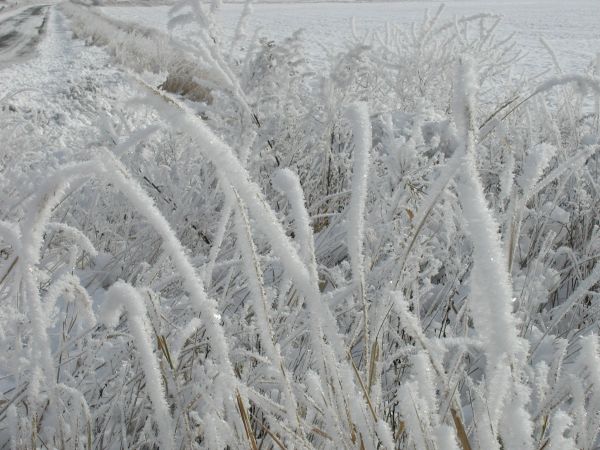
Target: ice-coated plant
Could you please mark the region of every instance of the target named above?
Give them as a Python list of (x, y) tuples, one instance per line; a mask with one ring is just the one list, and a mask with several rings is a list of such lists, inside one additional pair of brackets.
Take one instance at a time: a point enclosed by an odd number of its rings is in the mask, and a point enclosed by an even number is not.
[(0, 107), (0, 206), (0, 445), (7, 448), (116, 449), (263, 449), (595, 449), (600, 443), (600, 359), (598, 337), (600, 254), (598, 162), (600, 85), (597, 60), (585, 74), (565, 74), (552, 51), (557, 73), (543, 81), (515, 82), (508, 71), (521, 54), (510, 36), (497, 36), (498, 17), (480, 15), (445, 21), (442, 9), (407, 30), (394, 25), (359, 34), (317, 71), (303, 53), (301, 32), (277, 42), (245, 34), (252, 1), (247, 1), (232, 40), (227, 40), (217, 21), (220, 2), (207, 4), (191, 0), (174, 5), (169, 26), (189, 30), (185, 40), (104, 17), (97, 9), (69, 3), (59, 7), (78, 37), (105, 48), (129, 75), (139, 97), (115, 104), (115, 114), (103, 117), (90, 135), (91, 157), (44, 172), (44, 155), (20, 152), (30, 139), (24, 124)]

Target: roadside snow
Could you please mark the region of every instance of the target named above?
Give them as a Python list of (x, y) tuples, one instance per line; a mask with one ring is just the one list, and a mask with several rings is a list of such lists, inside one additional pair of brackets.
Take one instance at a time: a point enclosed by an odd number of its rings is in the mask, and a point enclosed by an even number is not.
[(1, 19), (0, 24), (0, 67), (16, 60), (21, 60), (34, 54), (36, 46), (43, 36), (46, 18), (47, 6), (33, 6), (17, 13)]
[[(83, 41), (73, 39), (66, 18), (54, 7), (49, 7), (45, 36), (38, 45), (37, 56), (24, 62), (14, 62), (0, 70), (0, 131), (11, 137), (4, 142), (2, 153), (9, 156), (2, 163), (9, 165), (12, 158), (30, 161), (30, 166), (41, 177), (51, 169), (63, 164), (92, 157), (99, 146), (105, 145), (110, 136), (114, 123), (123, 121), (122, 104), (137, 93), (127, 74), (113, 66), (107, 53), (98, 47), (86, 46)], [(24, 185), (15, 199), (15, 204), (28, 195), (28, 191)], [(28, 173), (29, 183), (36, 178)]]

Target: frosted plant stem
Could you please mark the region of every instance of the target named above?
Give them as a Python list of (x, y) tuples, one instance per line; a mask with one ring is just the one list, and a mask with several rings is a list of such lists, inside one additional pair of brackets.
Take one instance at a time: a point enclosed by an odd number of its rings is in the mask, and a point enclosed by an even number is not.
[(208, 261), (204, 273), (204, 282), (207, 290), (211, 287), (214, 268), (220, 250), (223, 242), (232, 211), (232, 205), (230, 199), (226, 198), (223, 210), (218, 224), (216, 233), (209, 252)]
[(104, 324), (113, 328), (117, 326), (122, 307), (126, 309), (128, 316), (129, 328), (132, 334), (141, 360), (146, 382), (146, 388), (153, 406), (156, 423), (159, 429), (159, 436), (161, 447), (167, 450), (175, 449), (171, 422), (171, 418), (162, 383), (162, 376), (153, 351), (149, 329), (146, 309), (144, 301), (138, 291), (130, 285), (121, 280), (110, 287), (106, 294), (106, 299), (103, 305), (103, 320)]
[(554, 316), (554, 318), (548, 326), (534, 347), (531, 352), (531, 357), (541, 344), (546, 336), (555, 328), (573, 306), (585, 296), (591, 287), (592, 288), (600, 279), (600, 263), (596, 263), (593, 270), (591, 272), (584, 280), (581, 280), (576, 289), (571, 294), (562, 304)]
[[(527, 353), (527, 344), (518, 337), (516, 321), (511, 308), (512, 291), (506, 256), (502, 248), (497, 224), (489, 210), (476, 166), (474, 134), (474, 105), (477, 82), (474, 70), (469, 61), (460, 61), (457, 73), (453, 106), (457, 128), (461, 132), (462, 145), (465, 150), (463, 166), (464, 170), (457, 180), (457, 188), (466, 224), (466, 229), (473, 246), (473, 267), (471, 275), (471, 291), (469, 304), (475, 328), (482, 341), (486, 358), (486, 374), (488, 394), (506, 391), (508, 396), (514, 396), (513, 410), (507, 413), (518, 419), (506, 418), (513, 423), (508, 435), (505, 426), (500, 430), (503, 439), (518, 442), (522, 449), (534, 448), (530, 432), (533, 428), (529, 413), (524, 409), (525, 401), (519, 398), (524, 388), (517, 379), (517, 372)], [(508, 370), (507, 380), (508, 386), (500, 387), (491, 381), (498, 376)], [(492, 410), (492, 424), (502, 417), (503, 405), (497, 413)], [(507, 407), (512, 403), (507, 399)]]
[[(107, 166), (106, 175), (148, 221), (163, 240), (164, 245), (179, 273), (183, 280), (184, 286), (189, 293), (192, 306), (200, 313), (211, 343), (213, 357), (217, 362), (221, 371), (221, 375), (216, 382), (220, 385), (215, 388), (216, 407), (231, 411), (235, 411), (234, 399), (226, 393), (231, 389), (236, 389), (239, 383), (235, 376), (229, 356), (229, 350), (215, 300), (207, 296), (202, 281), (196, 272), (177, 237), (164, 217), (156, 207), (150, 197), (131, 178), (122, 164), (108, 153), (105, 164)], [(231, 421), (236, 420), (232, 416)]]
[(207, 297), (204, 287), (194, 268), (188, 258), (183, 247), (168, 223), (153, 203), (151, 199), (131, 178), (124, 167), (116, 159), (109, 157), (107, 176), (136, 207), (141, 214), (145, 216), (155, 230), (162, 238), (166, 248), (183, 279), (185, 286), (189, 293), (192, 304), (202, 315), (204, 320), (215, 351), (215, 357), (229, 373), (233, 374), (229, 360), (227, 346), (223, 330), (218, 321), (217, 305), (214, 300)]
[(269, 317), (273, 317), (273, 313), (269, 305), (262, 277), (262, 270), (257, 255), (256, 248), (253, 241), (249, 221), (243, 203), (233, 188), (225, 188), (229, 204), (234, 196), (237, 207), (235, 215), (235, 227), (244, 266), (252, 295), (254, 312), (256, 319), (256, 326), (264, 351), (269, 358), (280, 384), (289, 421), (293, 424), (298, 433), (302, 436), (302, 431), (297, 412), (297, 405), (285, 366), (278, 347), (273, 342), (273, 335)]
[(464, 149), (463, 162), (464, 172), (457, 178), (457, 186), (465, 219), (467, 230), (473, 244), (473, 253), (474, 265), (471, 277), (471, 294), (470, 305), (475, 326), (485, 345), (488, 369), (488, 377), (495, 366), (500, 364), (504, 356), (515, 357), (525, 350), (518, 337), (516, 325), (511, 309), (512, 295), (505, 254), (500, 244), (498, 226), (488, 208), (479, 176), (475, 164), (474, 121), (473, 115), (474, 107), (474, 91), (476, 87), (476, 81), (473, 69), (468, 62), (462, 62), (459, 67), (455, 88), (454, 111), (456, 115), (457, 128), (462, 132), (462, 144)]
[(272, 181), (275, 188), (286, 195), (291, 207), (291, 211), (295, 225), (296, 239), (299, 245), (299, 252), (307, 267), (313, 284), (318, 283), (318, 277), (313, 232), (310, 223), (310, 218), (306, 209), (304, 196), (298, 176), (288, 168), (277, 171)]
[[(209, 289), (212, 284), (212, 277), (217, 258), (222, 245), (233, 208), (232, 198), (228, 195), (225, 199), (221, 217), (218, 224), (217, 229), (213, 243), (209, 253), (208, 262), (205, 269), (204, 278), (206, 289)], [(248, 143), (244, 144), (240, 153), (240, 160), (242, 165), (246, 165), (251, 145), (254, 141), (256, 135), (252, 134)]]
[[(205, 123), (200, 119), (184, 105), (174, 99), (168, 99), (171, 103), (162, 102), (157, 105), (158, 109), (169, 122), (196, 139), (201, 151), (206, 155), (222, 174), (223, 182), (229, 183), (236, 191), (248, 209), (249, 214), (255, 221), (255, 226), (267, 236), (272, 246), (273, 251), (305, 297), (310, 310), (315, 319), (311, 322), (314, 332), (322, 328), (334, 346), (339, 360), (343, 359), (343, 346), (335, 322), (328, 308), (320, 303), (320, 293), (317, 283), (311, 279), (309, 272), (272, 209), (267, 205), (260, 190), (256, 184), (250, 180), (249, 175), (231, 149), (208, 129)], [(322, 321), (323, 313), (330, 320)], [(170, 104), (175, 102), (177, 109), (173, 108)]]
[[(347, 115), (353, 132), (354, 140), (353, 169), (351, 193), (347, 222), (347, 242), (352, 270), (353, 282), (357, 289), (362, 303), (365, 364), (367, 373), (370, 365), (369, 351), (370, 353), (368, 309), (364, 291), (365, 285), (363, 247), (365, 227), (365, 207), (367, 195), (369, 164), (369, 156), (372, 140), (371, 125), (367, 105), (363, 103), (357, 103), (348, 108)], [(368, 374), (368, 379), (372, 375)]]
[[(19, 281), (15, 284), (20, 284), (26, 304), (31, 324), (31, 334), (33, 354), (33, 362), (32, 373), (34, 378), (41, 372), (45, 373), (44, 377), (50, 398), (50, 408), (54, 408), (56, 404), (55, 391), (55, 369), (47, 330), (49, 326), (46, 313), (43, 307), (35, 275), (40, 259), (40, 254), (45, 226), (49, 221), (53, 209), (61, 200), (65, 194), (70, 181), (84, 177), (95, 170), (94, 163), (84, 163), (66, 167), (47, 179), (39, 188), (32, 199), (25, 217), (21, 224), (21, 242), (19, 260)], [(34, 379), (30, 386), (30, 399), (32, 404), (37, 404), (37, 391), (38, 384)]]
[[(222, 175), (221, 182), (228, 182), (236, 191), (248, 209), (249, 214), (254, 220), (255, 226), (268, 238), (272, 250), (304, 296), (310, 316), (310, 337), (323, 386), (331, 384), (328, 376), (333, 376), (340, 369), (341, 394), (345, 402), (350, 401), (354, 404), (352, 417), (360, 421), (356, 424), (366, 430), (368, 427), (364, 412), (368, 409), (365, 402), (356, 397), (357, 388), (352, 379), (352, 371), (346, 357), (343, 340), (339, 334), (336, 320), (327, 305), (322, 303), (318, 285), (311, 277), (308, 269), (273, 211), (266, 202), (258, 186), (250, 180), (250, 176), (230, 147), (215, 135), (200, 118), (195, 115), (188, 107), (176, 99), (158, 95), (168, 101), (155, 102), (156, 107), (163, 117), (175, 127), (183, 131), (195, 139), (199, 148), (210, 160)], [(331, 347), (333, 360), (324, 352), (324, 346)], [(327, 365), (333, 365), (331, 370), (326, 370)], [(323, 341), (326, 336), (327, 344)]]
[[(43, 184), (33, 201), (28, 220), (22, 222), (31, 225), (22, 231), (23, 249), (20, 262), (24, 267), (22, 271), (22, 287), (26, 295), (32, 323), (32, 337), (38, 356), (36, 366), (48, 374), (54, 373), (45, 317), (41, 303), (40, 296), (33, 277), (34, 269), (38, 262), (44, 223), (48, 222), (53, 205), (57, 204), (64, 193), (67, 185), (63, 180), (72, 180), (96, 175), (109, 180), (118, 188), (147, 220), (162, 238), (165, 246), (181, 276), (193, 306), (200, 312), (211, 342), (213, 356), (221, 368), (223, 388), (216, 389), (217, 404), (226, 406), (225, 385), (229, 388), (237, 386), (237, 381), (230, 361), (224, 332), (220, 324), (215, 301), (207, 297), (201, 280), (197, 275), (182, 246), (168, 223), (153, 203), (149, 196), (135, 183), (121, 163), (111, 154), (106, 151), (104, 161), (93, 161), (68, 167), (58, 171)], [(54, 382), (52, 376), (46, 379), (51, 386)]]

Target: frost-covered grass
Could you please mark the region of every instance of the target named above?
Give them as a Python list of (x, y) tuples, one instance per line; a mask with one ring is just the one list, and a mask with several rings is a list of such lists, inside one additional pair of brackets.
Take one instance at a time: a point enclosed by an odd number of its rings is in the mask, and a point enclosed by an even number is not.
[[(65, 3), (60, 9), (79, 38), (107, 49), (141, 97), (117, 100), (89, 138), (88, 154), (65, 144), (66, 163), (33, 180), (46, 155), (22, 150), (38, 140), (10, 96), (0, 98), (0, 131), (5, 143), (0, 165), (0, 213), (0, 445), (10, 448), (204, 448), (597, 449), (600, 419), (600, 356), (598, 348), (600, 253), (598, 162), (600, 141), (600, 58), (581, 73), (566, 73), (548, 44), (555, 72), (539, 82), (513, 76), (521, 49), (510, 37), (498, 32), (499, 17), (479, 14), (447, 21), (439, 9), (411, 28), (393, 25), (351, 38), (317, 70), (304, 57), (304, 40), (298, 33), (276, 42), (247, 34), (252, 5), (246, 4), (231, 43), (216, 20), (220, 4), (185, 3), (171, 9), (171, 35), (99, 16), (98, 10)], [(179, 85), (201, 88), (206, 96), (164, 91), (156, 83), (176, 71)], [(184, 43), (176, 36), (194, 36)]]

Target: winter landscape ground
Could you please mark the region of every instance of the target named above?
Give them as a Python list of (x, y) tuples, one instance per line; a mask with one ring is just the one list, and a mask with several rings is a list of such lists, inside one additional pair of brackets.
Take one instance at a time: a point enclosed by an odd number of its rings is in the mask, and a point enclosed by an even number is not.
[(467, 1), (439, 2), (228, 4), (187, 1), (166, 6), (89, 6), (78, 3), (13, 4), (0, 8), (0, 449), (346, 449), (567, 450), (600, 448), (600, 295), (600, 6), (596, 0)]

